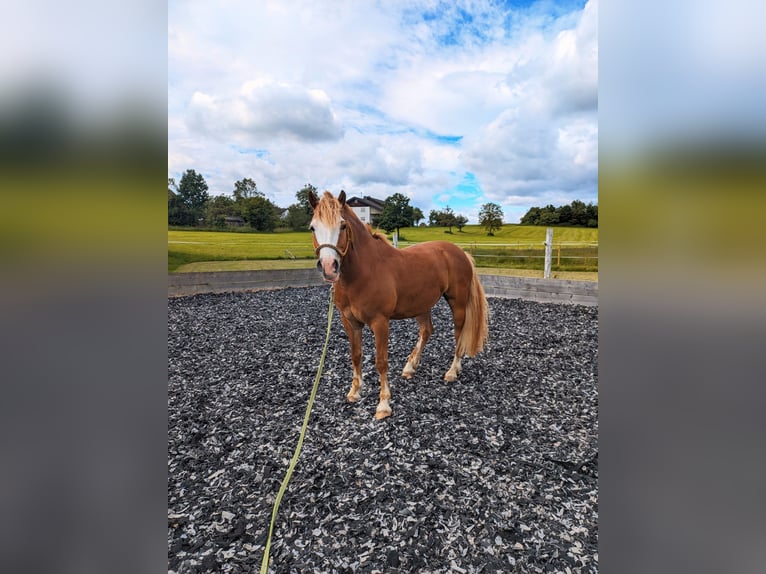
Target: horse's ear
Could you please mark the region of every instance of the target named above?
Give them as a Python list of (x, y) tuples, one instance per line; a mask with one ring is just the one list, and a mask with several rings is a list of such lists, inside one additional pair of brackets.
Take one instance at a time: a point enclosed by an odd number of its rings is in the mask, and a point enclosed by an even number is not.
[(308, 195), (308, 200), (310, 205), (312, 209), (316, 208), (316, 207), (318, 203), (318, 199), (316, 195), (315, 195), (313, 191), (309, 190)]
[(346, 200), (346, 194), (344, 190), (341, 190), (340, 195), (339, 193), (338, 199), (342, 207), (345, 204)]

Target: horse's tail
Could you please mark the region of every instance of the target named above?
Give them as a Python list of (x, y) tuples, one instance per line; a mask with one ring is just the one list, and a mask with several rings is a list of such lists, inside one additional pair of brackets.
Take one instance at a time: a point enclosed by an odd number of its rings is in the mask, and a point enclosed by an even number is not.
[(458, 357), (466, 355), (473, 357), (482, 350), (485, 343), (488, 339), (488, 308), (485, 294), (474, 265), (473, 259), (470, 255), (466, 254), (471, 264), (472, 276), (466, 307), (465, 322), (459, 339), (456, 345), (456, 350)]

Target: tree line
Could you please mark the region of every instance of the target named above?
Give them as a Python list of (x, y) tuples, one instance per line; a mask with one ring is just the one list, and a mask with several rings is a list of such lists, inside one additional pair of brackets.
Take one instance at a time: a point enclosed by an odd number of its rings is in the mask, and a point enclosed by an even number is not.
[(258, 190), (256, 182), (249, 178), (236, 181), (230, 196), (209, 196), (208, 186), (203, 176), (192, 169), (185, 171), (177, 184), (173, 178), (168, 178), (168, 224), (176, 226), (202, 226), (222, 229), (232, 225), (246, 225), (258, 231), (273, 231), (278, 227), (283, 226), (295, 230), (307, 230), (311, 217), (311, 210), (308, 199), (308, 193), (317, 191), (313, 185), (307, 184), (296, 193), (297, 202), (285, 209), (278, 206), (266, 197), (264, 193)]
[[(448, 233), (452, 233), (452, 226), (457, 227), (458, 231), (462, 233), (462, 229), (468, 222), (467, 217), (461, 214), (457, 214), (448, 206), (441, 210), (432, 210), (429, 214), (429, 225), (447, 227)], [(479, 213), (479, 225), (485, 228), (488, 235), (493, 236), (495, 231), (500, 229), (503, 224), (503, 213), (501, 207), (497, 204), (489, 202), (483, 205)]]
[[(396, 231), (398, 235), (400, 228), (416, 226), (420, 220), (424, 220), (424, 215), (421, 209), (409, 205), (409, 198), (400, 193), (396, 193), (386, 199), (381, 215), (374, 223), (389, 233)], [(468, 222), (468, 218), (461, 214), (457, 214), (448, 206), (441, 210), (430, 210), (428, 221), (429, 226), (448, 227), (448, 233), (452, 233), (452, 227), (457, 227), (459, 232)], [(479, 215), (479, 224), (487, 229), (488, 235), (494, 235), (494, 231), (501, 228), (503, 214), (499, 205), (492, 203), (483, 205)]]
[[(175, 226), (199, 226), (223, 229), (233, 224), (246, 225), (258, 231), (273, 231), (278, 227), (286, 227), (296, 231), (307, 230), (312, 214), (308, 198), (309, 193), (317, 193), (317, 188), (309, 183), (296, 193), (297, 202), (285, 209), (276, 205), (257, 189), (257, 184), (251, 178), (245, 178), (234, 183), (231, 196), (210, 196), (207, 184), (203, 176), (192, 169), (187, 169), (177, 184), (174, 178), (168, 178), (168, 224)], [(408, 197), (400, 193), (395, 193), (384, 201), (382, 212), (372, 223), (389, 233), (417, 225), (426, 218), (421, 209), (410, 205)], [(461, 214), (456, 214), (449, 206), (442, 210), (432, 210), (429, 215), (428, 225), (447, 227), (450, 234), (455, 226), (460, 232), (468, 222), (468, 218)], [(503, 212), (498, 204), (488, 203), (483, 205), (479, 214), (479, 224), (487, 230), (489, 236), (502, 227)]]
[(571, 204), (558, 207), (552, 205), (548, 205), (544, 207), (531, 207), (519, 222), (523, 225), (556, 226), (578, 226), (596, 228), (598, 227), (598, 205), (594, 205), (590, 203), (586, 204), (579, 200), (573, 200)]

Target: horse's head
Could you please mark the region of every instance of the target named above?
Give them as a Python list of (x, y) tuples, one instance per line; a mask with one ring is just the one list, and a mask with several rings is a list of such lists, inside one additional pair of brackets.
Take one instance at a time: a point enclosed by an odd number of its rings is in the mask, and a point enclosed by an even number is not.
[(321, 198), (317, 198), (313, 193), (309, 191), (309, 202), (314, 211), (310, 226), (316, 255), (318, 259), (317, 267), (322, 271), (325, 281), (333, 283), (339, 279), (341, 263), (352, 243), (352, 234), (342, 214), (346, 199), (345, 191), (341, 191), (337, 199), (326, 190)]

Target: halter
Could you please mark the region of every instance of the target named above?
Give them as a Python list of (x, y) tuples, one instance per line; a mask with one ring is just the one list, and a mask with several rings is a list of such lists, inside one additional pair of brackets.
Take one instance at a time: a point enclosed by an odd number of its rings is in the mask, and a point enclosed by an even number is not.
[(338, 249), (337, 245), (329, 244), (322, 244), (318, 245), (315, 249), (315, 254), (318, 258), (320, 249), (325, 247), (329, 248), (333, 250), (340, 256), (341, 260), (344, 258), (347, 253), (349, 248), (352, 244), (353, 238), (350, 225), (346, 224), (346, 244), (344, 249), (342, 252)]

